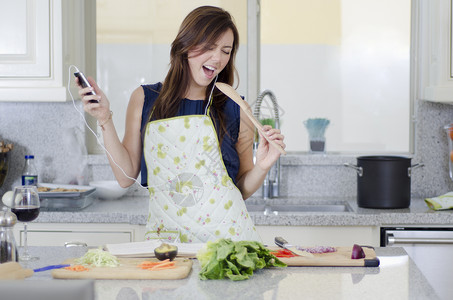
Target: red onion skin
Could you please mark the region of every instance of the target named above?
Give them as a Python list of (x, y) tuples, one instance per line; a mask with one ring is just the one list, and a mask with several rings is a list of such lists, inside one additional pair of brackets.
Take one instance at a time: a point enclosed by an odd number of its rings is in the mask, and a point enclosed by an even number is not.
[(361, 246), (354, 244), (352, 249), (351, 258), (352, 259), (358, 259), (365, 258), (365, 254)]

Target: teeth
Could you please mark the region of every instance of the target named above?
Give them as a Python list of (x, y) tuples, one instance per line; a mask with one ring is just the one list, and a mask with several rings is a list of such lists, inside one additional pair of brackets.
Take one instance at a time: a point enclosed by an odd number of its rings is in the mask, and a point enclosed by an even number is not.
[(211, 66), (207, 66), (205, 65), (204, 67), (210, 70), (214, 71), (215, 69), (215, 68)]

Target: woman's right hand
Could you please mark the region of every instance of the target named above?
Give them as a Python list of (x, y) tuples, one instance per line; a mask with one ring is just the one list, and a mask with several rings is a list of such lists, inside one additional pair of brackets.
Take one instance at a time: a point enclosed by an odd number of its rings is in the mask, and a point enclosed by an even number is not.
[[(83, 106), (84, 111), (92, 116), (97, 119), (98, 123), (102, 124), (104, 122), (110, 118), (110, 104), (107, 98), (103, 92), (92, 77), (87, 77), (88, 81), (92, 87), (83, 88), (79, 83), (78, 77), (74, 79), (79, 89), (78, 93), (79, 93)], [(88, 94), (93, 90), (97, 94), (95, 95)], [(98, 102), (89, 102), (92, 100), (96, 100)]]

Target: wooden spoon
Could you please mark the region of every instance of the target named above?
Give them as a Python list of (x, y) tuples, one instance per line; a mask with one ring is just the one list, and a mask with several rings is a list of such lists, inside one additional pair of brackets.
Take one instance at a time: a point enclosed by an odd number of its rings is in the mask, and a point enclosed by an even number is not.
[(21, 265), (19, 263), (15, 262), (8, 262), (0, 264), (0, 280), (9, 280), (24, 279), (24, 278), (32, 276), (34, 272), (30, 269), (23, 269)]
[(278, 144), (272, 140), (269, 139), (263, 129), (263, 125), (256, 119), (248, 109), (248, 107), (240, 96), (233, 87), (225, 83), (220, 82), (216, 82), (216, 87), (222, 92), (236, 102), (245, 113), (259, 131), (267, 141), (284, 155), (286, 155), (286, 151)]

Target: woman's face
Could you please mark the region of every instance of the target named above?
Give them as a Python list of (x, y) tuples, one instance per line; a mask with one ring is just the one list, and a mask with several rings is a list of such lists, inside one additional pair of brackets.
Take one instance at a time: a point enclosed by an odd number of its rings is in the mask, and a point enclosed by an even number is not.
[(190, 90), (200, 90), (204, 91), (218, 73), (219, 74), (229, 62), (234, 40), (233, 30), (229, 29), (217, 40), (217, 42), (204, 52), (203, 45), (196, 48), (188, 52), (188, 59), (191, 75), (191, 79)]

